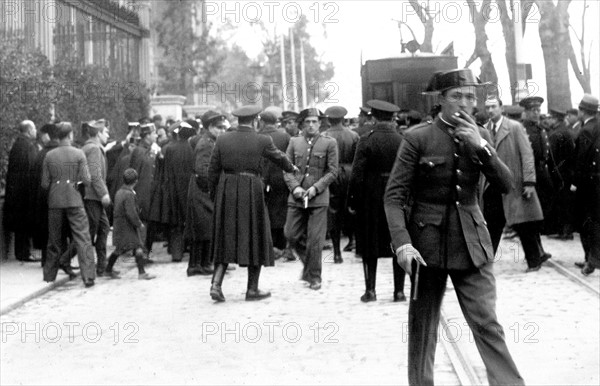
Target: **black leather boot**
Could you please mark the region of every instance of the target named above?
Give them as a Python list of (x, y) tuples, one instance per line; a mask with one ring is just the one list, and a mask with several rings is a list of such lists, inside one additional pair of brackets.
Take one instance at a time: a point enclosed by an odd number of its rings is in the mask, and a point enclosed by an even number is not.
[(248, 283), (246, 297), (246, 301), (252, 301), (261, 300), (267, 298), (271, 296), (271, 292), (265, 292), (258, 289), (258, 285), (261, 268), (261, 266), (248, 266)]
[(373, 271), (371, 264), (363, 263), (363, 267), (365, 280), (366, 289), (365, 293), (361, 296), (360, 300), (363, 302), (369, 302), (377, 300), (375, 290), (375, 285)]
[(343, 260), (340, 247), (340, 236), (339, 232), (335, 231), (331, 231), (331, 236), (334, 252), (334, 264), (339, 264), (343, 263)]
[(227, 269), (227, 264), (218, 264), (215, 269), (213, 277), (211, 286), (210, 293), (211, 298), (217, 302), (224, 302), (225, 300), (221, 287), (223, 282), (224, 276)]

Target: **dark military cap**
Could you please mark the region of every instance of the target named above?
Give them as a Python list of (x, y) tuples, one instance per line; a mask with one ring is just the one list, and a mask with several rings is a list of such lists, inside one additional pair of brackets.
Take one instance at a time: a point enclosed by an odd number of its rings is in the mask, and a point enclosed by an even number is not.
[(519, 105), (525, 109), (531, 109), (535, 107), (539, 107), (544, 101), (545, 100), (541, 97), (537, 96), (533, 96), (531, 97), (527, 97), (523, 99), (519, 102)]
[(225, 115), (224, 115), (212, 110), (209, 110), (202, 115), (201, 119), (203, 127), (207, 128), (213, 123), (218, 120), (226, 119)]
[(140, 127), (140, 137), (143, 138), (152, 132), (156, 130), (155, 125), (152, 123), (145, 123), (147, 124), (142, 124)]
[(329, 118), (336, 119), (340, 119), (345, 117), (345, 115), (349, 112), (344, 107), (340, 106), (334, 106), (327, 108), (325, 111), (325, 115)]
[(315, 108), (309, 108), (302, 110), (296, 119), (296, 122), (300, 123), (304, 121), (307, 117), (311, 116), (315, 116), (319, 118), (319, 119), (323, 118), (327, 118), (326, 117), (319, 109)]
[(275, 113), (271, 111), (265, 111), (260, 114), (260, 119), (267, 124), (274, 124), (276, 123), (278, 118), (277, 117)]
[(559, 108), (550, 108), (549, 111), (550, 115), (555, 118), (560, 120), (564, 119), (566, 115), (566, 111), (563, 110)]
[(374, 99), (376, 100), (371, 100), (366, 103), (371, 109), (371, 115), (380, 120), (390, 120), (396, 112), (400, 111), (399, 107), (391, 103), (384, 101)]
[(235, 117), (242, 118), (252, 118), (258, 115), (262, 110), (263, 109), (259, 106), (253, 105), (246, 105), (248, 106), (243, 106), (233, 111), (232, 113)]
[(282, 114), (281, 121), (283, 122), (291, 120), (291, 121), (295, 121), (297, 118), (299, 114), (293, 111), (283, 111)]
[(188, 123), (184, 121), (182, 122), (178, 122), (176, 128), (172, 131), (176, 134), (182, 139), (187, 139), (191, 137), (197, 133), (196, 129), (195, 129)]
[(371, 115), (371, 109), (368, 107), (359, 107), (360, 111), (359, 116), (360, 114), (368, 116)]
[(450, 89), (465, 86), (484, 86), (488, 83), (483, 83), (476, 77), (474, 75), (470, 69), (466, 68), (462, 69), (456, 69), (443, 72), (439, 71), (434, 74), (430, 80), (424, 94), (437, 94)]

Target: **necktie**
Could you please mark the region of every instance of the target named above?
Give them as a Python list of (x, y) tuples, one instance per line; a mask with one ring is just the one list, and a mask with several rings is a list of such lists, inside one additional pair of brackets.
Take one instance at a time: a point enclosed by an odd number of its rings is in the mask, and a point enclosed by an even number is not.
[(489, 127), (490, 133), (493, 140), (495, 141), (496, 131), (495, 127), (495, 123), (494, 122), (490, 120)]

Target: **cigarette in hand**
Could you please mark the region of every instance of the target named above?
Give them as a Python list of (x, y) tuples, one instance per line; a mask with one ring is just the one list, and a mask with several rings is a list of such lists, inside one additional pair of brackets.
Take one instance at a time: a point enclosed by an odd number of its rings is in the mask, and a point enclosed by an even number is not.
[(308, 208), (308, 196), (305, 196), (304, 199), (304, 208)]

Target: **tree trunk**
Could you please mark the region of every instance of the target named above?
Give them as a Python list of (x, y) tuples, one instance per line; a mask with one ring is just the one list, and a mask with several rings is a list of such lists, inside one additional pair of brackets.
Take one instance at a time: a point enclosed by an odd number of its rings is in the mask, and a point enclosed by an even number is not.
[(571, 95), (569, 77), (569, 47), (571, 47), (569, 32), (569, 16), (567, 10), (571, 0), (567, 0), (559, 1), (556, 7), (552, 1), (543, 1), (537, 0), (536, 3), (540, 9), (541, 17), (539, 27), (539, 31), (545, 64), (546, 73), (547, 99), (547, 108), (561, 109), (565, 110), (571, 108)]
[[(471, 57), (464, 66), (467, 67), (471, 64), (479, 57), (481, 61), (481, 72), (480, 77), (483, 82), (490, 82), (497, 84), (498, 80), (497, 73), (494, 66), (491, 54), (487, 46), (488, 37), (485, 28), (488, 19), (488, 15), (484, 15), (482, 11), (477, 11), (475, 3), (472, 0), (468, 0), (469, 8), (471, 12), (475, 33), (475, 48)], [(490, 9), (489, 4), (491, 0), (484, 0), (482, 7), (482, 10)]]
[(411, 5), (419, 17), (424, 27), (425, 32), (423, 41), (420, 47), (420, 52), (426, 52), (433, 53), (432, 39), (434, 30), (434, 21), (435, 15), (431, 15), (428, 8), (424, 8), (418, 0), (409, 0)]

